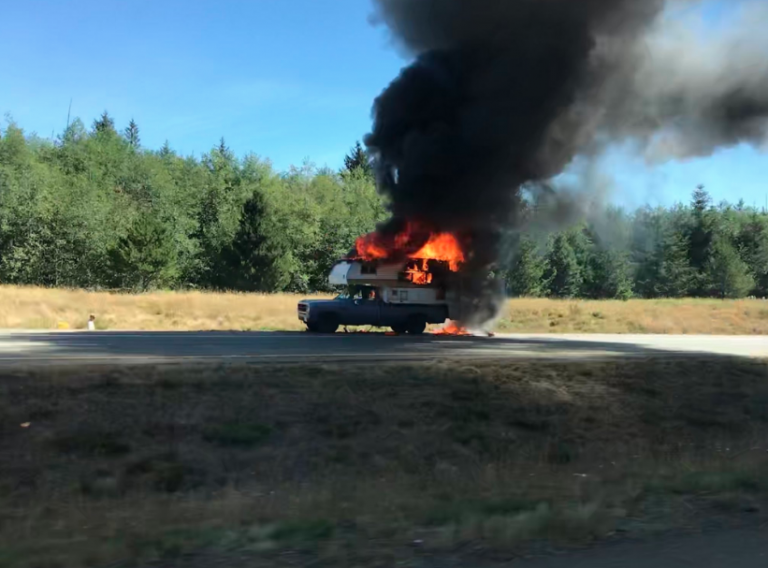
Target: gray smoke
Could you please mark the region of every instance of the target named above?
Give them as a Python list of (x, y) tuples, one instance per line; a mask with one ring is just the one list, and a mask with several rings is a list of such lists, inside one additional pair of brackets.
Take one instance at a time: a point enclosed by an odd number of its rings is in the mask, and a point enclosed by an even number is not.
[(764, 140), (768, 124), (768, 69), (752, 43), (723, 36), (705, 51), (691, 38), (670, 36), (670, 24), (663, 19), (665, 0), (375, 0), (376, 18), (390, 29), (397, 42), (416, 58), (375, 101), (373, 130), (365, 140), (374, 157), (380, 191), (390, 198), (392, 219), (378, 230), (384, 235), (395, 233), (411, 220), (432, 231), (451, 231), (459, 236), (469, 256), (461, 274), (469, 310), (465, 324), (492, 318), (498, 306), (499, 288), (491, 276), (500, 254), (501, 234), (515, 225), (521, 186), (545, 182), (563, 172), (576, 156), (595, 156), (611, 142), (632, 139), (653, 159), (706, 154), (721, 146)]

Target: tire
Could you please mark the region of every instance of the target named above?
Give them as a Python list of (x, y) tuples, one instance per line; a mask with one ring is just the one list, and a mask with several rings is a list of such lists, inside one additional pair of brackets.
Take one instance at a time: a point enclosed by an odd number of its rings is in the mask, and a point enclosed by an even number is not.
[(338, 317), (334, 314), (326, 314), (321, 316), (319, 320), (315, 325), (318, 333), (325, 334), (334, 334), (338, 330), (339, 324)]
[(413, 335), (421, 335), (425, 332), (427, 324), (425, 317), (420, 315), (415, 315), (408, 318), (407, 329), (408, 334)]
[(308, 323), (306, 324), (307, 328), (307, 331), (311, 333), (319, 333), (319, 330), (317, 324), (312, 324)]
[(407, 333), (408, 329), (408, 328), (407, 324), (399, 324), (391, 326), (392, 331), (397, 334), (400, 335)]

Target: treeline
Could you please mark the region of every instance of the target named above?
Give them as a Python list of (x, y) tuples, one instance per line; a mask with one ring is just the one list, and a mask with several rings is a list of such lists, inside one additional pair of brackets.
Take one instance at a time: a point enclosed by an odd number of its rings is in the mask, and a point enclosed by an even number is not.
[[(76, 119), (54, 141), (27, 135), (12, 122), (0, 131), (0, 283), (129, 290), (188, 288), (274, 292), (306, 292), (327, 290), (327, 275), (333, 263), (350, 251), (357, 237), (372, 230), (387, 214), (384, 202), (376, 192), (367, 155), (358, 143), (340, 172), (306, 166), (279, 173), (257, 156), (236, 157), (223, 140), (200, 158), (178, 156), (167, 143), (159, 151), (142, 148), (139, 128), (133, 121), (119, 132), (106, 112), (87, 129)], [(768, 296), (768, 214), (742, 205), (713, 204), (704, 189), (698, 189), (690, 205), (664, 209), (641, 209), (632, 213), (612, 208), (592, 220), (559, 232), (536, 231), (539, 203), (528, 202), (523, 213), (532, 230), (510, 237), (503, 270), (510, 295), (603, 298), (704, 296), (709, 297)]]
[(106, 112), (88, 129), (77, 119), (54, 141), (26, 136), (13, 122), (0, 132), (0, 283), (133, 290), (191, 287), (222, 290), (307, 292), (326, 289), (329, 268), (350, 251), (356, 237), (372, 230), (387, 214), (365, 163), (337, 172), (307, 166), (280, 173), (254, 154), (238, 159), (223, 142), (199, 158), (178, 156), (167, 144), (157, 152), (142, 148), (139, 128), (133, 121), (120, 133)]
[(644, 208), (629, 214), (620, 209), (607, 209), (590, 221), (546, 236), (536, 231), (536, 207), (529, 204), (527, 213), (532, 230), (514, 238), (513, 252), (505, 271), (509, 294), (517, 296), (535, 296), (627, 299), (631, 297), (657, 298), (704, 297), (717, 298), (768, 297), (768, 213), (740, 203), (733, 205), (725, 202), (714, 206), (704, 186), (695, 190), (691, 203), (670, 208)]

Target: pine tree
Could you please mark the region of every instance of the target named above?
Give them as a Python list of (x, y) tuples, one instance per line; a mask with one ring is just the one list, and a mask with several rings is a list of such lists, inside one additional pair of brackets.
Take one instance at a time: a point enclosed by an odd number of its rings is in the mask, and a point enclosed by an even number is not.
[(234, 155), (231, 150), (227, 145), (224, 137), (221, 137), (216, 151), (220, 157), (229, 162), (233, 161)]
[(594, 299), (601, 299), (605, 298), (627, 300), (633, 296), (633, 284), (630, 272), (630, 266), (627, 254), (621, 251), (605, 250), (595, 246), (590, 254), (588, 261), (588, 268), (585, 275), (584, 296)]
[(129, 145), (134, 149), (138, 149), (140, 146), (140, 141), (139, 130), (138, 126), (132, 118), (129, 124), (124, 131), (124, 136)]
[(520, 241), (507, 275), (507, 284), (509, 291), (512, 295), (523, 297), (537, 297), (542, 295), (544, 286), (543, 278), (545, 270), (545, 262), (537, 253), (535, 242), (528, 237), (523, 236)]
[(358, 169), (362, 170), (367, 175), (372, 175), (373, 171), (371, 162), (371, 158), (367, 151), (362, 146), (359, 140), (348, 155), (344, 157), (345, 169), (348, 172), (352, 172)]
[(699, 185), (693, 194), (692, 204), (693, 224), (690, 231), (689, 238), (689, 254), (691, 266), (697, 271), (701, 273), (706, 267), (713, 235), (713, 216), (711, 213), (711, 198), (703, 185)]
[(562, 298), (571, 298), (580, 295), (583, 279), (582, 271), (579, 265), (577, 256), (566, 234), (558, 233), (550, 242), (547, 258), (547, 269), (545, 273), (545, 277), (548, 284), (549, 295)]
[(651, 261), (653, 265), (650, 276), (651, 280), (650, 285), (651, 295), (656, 297), (671, 298), (681, 298), (690, 295), (696, 284), (696, 272), (690, 264), (688, 253), (688, 241), (682, 234), (672, 229), (658, 245)]
[(146, 212), (137, 218), (130, 227), (128, 233), (119, 240), (116, 246), (109, 251), (109, 262), (118, 286), (140, 291), (144, 291), (152, 288), (172, 285), (178, 276), (177, 259), (174, 248), (174, 242), (168, 229), (160, 220)]
[(764, 298), (768, 297), (768, 216), (759, 213), (755, 210), (747, 212), (747, 218), (741, 227), (737, 237), (737, 246), (742, 258), (746, 262), (755, 281), (755, 286), (752, 294), (757, 297)]
[(280, 265), (286, 254), (285, 248), (280, 248), (282, 235), (277, 235), (277, 240), (264, 233), (268, 230), (266, 205), (264, 196), (257, 190), (243, 205), (239, 226), (231, 242), (223, 249), (220, 259), (222, 265), (215, 276), (216, 283), (222, 287), (248, 291), (273, 291), (279, 287), (282, 274)]
[(166, 140), (161, 148), (158, 153), (162, 158), (166, 158), (171, 156), (172, 154), (173, 156), (173, 151), (170, 146), (168, 140)]
[(99, 118), (94, 121), (93, 126), (93, 132), (97, 134), (108, 133), (115, 133), (114, 120), (109, 115), (106, 109)]
[(749, 269), (739, 256), (736, 250), (724, 235), (718, 235), (713, 241), (711, 254), (706, 267), (705, 276), (706, 285), (713, 296), (719, 298), (743, 298), (750, 292), (755, 283), (753, 278), (749, 273)]

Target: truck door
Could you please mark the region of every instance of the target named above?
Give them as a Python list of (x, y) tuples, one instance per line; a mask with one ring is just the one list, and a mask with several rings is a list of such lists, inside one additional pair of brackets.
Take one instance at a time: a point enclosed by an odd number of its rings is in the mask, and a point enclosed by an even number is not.
[(363, 295), (362, 299), (356, 299), (352, 308), (348, 314), (347, 320), (349, 325), (372, 326), (379, 326), (381, 307), (381, 301), (378, 295), (377, 296), (370, 292)]
[(407, 290), (397, 289), (392, 289), (389, 293), (389, 302), (383, 304), (381, 308), (380, 323), (380, 327), (390, 327), (404, 323), (407, 318), (407, 305), (409, 299)]
[(377, 300), (359, 299), (354, 301), (354, 306), (346, 313), (345, 323), (349, 325), (370, 326), (378, 326), (380, 318), (380, 305)]

